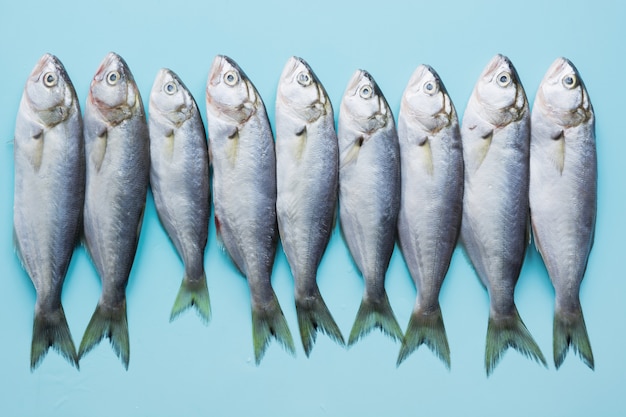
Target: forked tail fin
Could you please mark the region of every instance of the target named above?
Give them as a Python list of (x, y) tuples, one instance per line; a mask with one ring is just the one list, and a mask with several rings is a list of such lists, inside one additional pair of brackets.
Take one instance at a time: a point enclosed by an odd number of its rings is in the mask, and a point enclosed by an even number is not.
[(450, 369), (450, 351), (441, 311), (438, 305), (434, 311), (425, 312), (418, 309), (413, 311), (406, 331), (403, 339), (402, 344), (397, 361), (397, 367), (415, 350), (421, 345), (424, 344), (438, 357), (442, 360), (448, 369)]
[(553, 339), (554, 361), (557, 369), (562, 365), (570, 345), (581, 359), (590, 369), (594, 370), (594, 359), (583, 315), (581, 308), (572, 313), (566, 313), (557, 309), (554, 318)]
[(126, 301), (124, 301), (120, 307), (114, 309), (108, 308), (103, 308), (99, 302), (88, 325), (80, 345), (78, 356), (79, 360), (81, 358), (92, 349), (105, 337), (109, 338), (112, 346), (116, 354), (121, 360), (126, 369), (128, 369), (129, 359), (129, 342), (126, 307)]
[(318, 330), (327, 335), (333, 340), (342, 346), (345, 346), (345, 342), (340, 330), (327, 307), (317, 287), (316, 292), (312, 295), (300, 300), (296, 298), (296, 308), (301, 338), (306, 356), (309, 356), (315, 342)]
[(49, 348), (52, 347), (78, 369), (79, 368), (78, 359), (75, 346), (73, 342), (63, 309), (60, 304), (58, 310), (51, 312), (43, 312), (38, 309), (35, 312), (31, 349), (31, 371), (38, 367), (44, 358)]
[(211, 312), (210, 301), (206, 278), (206, 276), (203, 272), (202, 278), (198, 280), (190, 280), (186, 274), (183, 280), (171, 312), (170, 323), (174, 320), (183, 312), (187, 309), (193, 306), (200, 317), (204, 324), (208, 324), (211, 318)]
[(349, 337), (348, 346), (351, 346), (374, 329), (379, 328), (383, 333), (396, 340), (402, 340), (403, 336), (402, 331), (395, 317), (388, 298), (386, 292), (377, 300), (373, 300), (367, 297), (363, 298)]
[(540, 349), (521, 319), (515, 307), (514, 308), (514, 314), (509, 316), (494, 318), (490, 314), (487, 332), (485, 362), (486, 371), (488, 376), (492, 373), (501, 358), (502, 354), (510, 347), (515, 349), (527, 357), (531, 358), (547, 367), (546, 361)]
[(272, 297), (270, 302), (265, 304), (261, 307), (253, 305), (252, 310), (252, 324), (253, 340), (255, 356), (255, 363), (259, 365), (272, 336), (291, 354), (295, 356), (295, 348), (292, 336), (282, 310), (274, 293), (272, 291)]

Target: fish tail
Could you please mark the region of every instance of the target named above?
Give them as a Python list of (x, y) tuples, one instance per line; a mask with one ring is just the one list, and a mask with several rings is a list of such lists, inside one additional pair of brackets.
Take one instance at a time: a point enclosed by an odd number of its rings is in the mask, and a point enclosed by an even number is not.
[(590, 369), (594, 370), (594, 359), (582, 311), (581, 308), (572, 313), (565, 313), (557, 309), (555, 312), (553, 334), (553, 347), (555, 367), (558, 369), (562, 364), (564, 360), (568, 350), (571, 344), (573, 349)]
[(315, 293), (300, 300), (296, 299), (296, 309), (301, 338), (306, 356), (309, 356), (315, 342), (318, 330), (325, 334), (340, 345), (344, 346), (345, 342), (340, 330), (325, 303), (319, 291), (316, 286)]
[(379, 300), (372, 300), (365, 296), (362, 301), (349, 337), (348, 346), (351, 346), (374, 329), (379, 328), (383, 333), (396, 340), (402, 340), (403, 336), (402, 331), (395, 317), (388, 299), (386, 291)]
[(204, 324), (208, 324), (211, 318), (211, 311), (209, 294), (207, 285), (206, 274), (203, 272), (202, 278), (198, 280), (190, 280), (186, 274), (184, 277), (172, 310), (170, 318), (170, 323), (174, 320), (183, 312), (187, 309), (193, 306), (200, 317)]
[(79, 365), (76, 350), (62, 306), (61, 305), (57, 311), (44, 313), (38, 310), (35, 312), (31, 350), (31, 371), (38, 367), (44, 358), (49, 348), (53, 348), (78, 369)]
[(255, 356), (255, 363), (259, 365), (272, 336), (291, 354), (295, 356), (295, 347), (292, 336), (282, 310), (273, 291), (271, 301), (260, 306), (258, 305), (252, 307), (252, 322), (253, 340)]
[(533, 359), (547, 367), (546, 361), (540, 349), (521, 319), (515, 306), (513, 315), (495, 318), (490, 315), (488, 324), (486, 344), (485, 365), (487, 376), (491, 374), (500, 360), (503, 353), (510, 347), (515, 349), (527, 357)]
[(78, 356), (79, 360), (81, 358), (92, 349), (105, 337), (109, 338), (114, 351), (121, 360), (125, 368), (128, 369), (129, 359), (129, 340), (126, 307), (125, 299), (121, 306), (115, 309), (105, 308), (99, 303), (88, 325), (80, 345)]
[(397, 367), (415, 350), (424, 343), (450, 370), (450, 351), (442, 315), (438, 304), (436, 310), (427, 312), (420, 310), (414, 310), (412, 314), (406, 331), (403, 339), (397, 362)]

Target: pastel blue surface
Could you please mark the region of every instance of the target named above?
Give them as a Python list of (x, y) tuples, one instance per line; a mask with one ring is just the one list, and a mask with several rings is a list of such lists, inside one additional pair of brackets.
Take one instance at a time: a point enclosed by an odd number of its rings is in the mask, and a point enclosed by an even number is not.
[[(300, 2), (283, 0), (229, 2), (118, 0), (99, 2), (61, 0), (56, 2), (3, 2), (0, 17), (0, 79), (6, 81), (0, 99), (0, 255), (3, 262), (0, 284), (0, 326), (2, 330), (0, 415), (96, 416), (129, 415), (311, 416), (315, 415), (548, 416), (626, 416), (626, 316), (623, 241), (626, 200), (624, 196), (624, 88), (626, 9), (620, 1), (543, 1), (506, 2), (489, 0), (467, 2), (343, 1)], [(169, 324), (169, 316), (183, 273), (182, 265), (159, 222), (149, 194), (141, 238), (127, 293), (131, 352), (129, 371), (125, 371), (106, 339), (83, 359), (79, 372), (51, 350), (37, 370), (30, 372), (30, 348), (35, 291), (14, 253), (11, 236), (13, 193), (12, 133), (25, 79), (45, 51), (57, 55), (66, 67), (84, 107), (90, 81), (104, 55), (111, 50), (123, 56), (133, 71), (145, 103), (158, 68), (169, 67), (178, 73), (196, 97), (205, 118), (204, 87), (212, 59), (218, 53), (232, 56), (248, 74), (264, 99), (273, 125), (277, 81), (288, 56), (297, 55), (307, 59), (325, 86), (337, 111), (346, 84), (357, 67), (367, 69), (377, 80), (396, 116), (404, 87), (417, 64), (428, 63), (439, 72), (461, 116), (479, 73), (495, 53), (504, 53), (514, 62), (532, 104), (540, 80), (555, 57), (566, 56), (578, 67), (595, 108), (599, 167), (599, 195), (596, 239), (580, 294), (597, 368), (590, 371), (571, 350), (559, 372), (552, 363), (552, 325), (554, 293), (541, 259), (533, 247), (529, 249), (516, 292), (516, 303), (524, 321), (550, 362), (547, 370), (510, 349), (489, 379), (484, 373), (484, 354), (489, 300), (462, 251), (457, 249), (440, 298), (453, 359), (450, 371), (424, 346), (395, 368), (399, 345), (375, 331), (347, 351), (320, 334), (309, 359), (301, 348), (293, 299), (293, 280), (282, 250), (278, 251), (272, 281), (298, 348), (294, 359), (273, 341), (259, 367), (253, 361), (249, 294), (246, 282), (218, 247), (212, 222), (205, 261), (214, 317), (206, 327), (191, 310)], [(361, 299), (363, 284), (337, 228), (318, 273), (321, 292), (345, 337), (349, 333)], [(75, 252), (64, 288), (63, 302), (73, 338), (78, 345), (100, 295), (100, 281), (83, 247)], [(415, 298), (415, 289), (397, 248), (388, 271), (387, 290), (396, 315), (405, 329)]]

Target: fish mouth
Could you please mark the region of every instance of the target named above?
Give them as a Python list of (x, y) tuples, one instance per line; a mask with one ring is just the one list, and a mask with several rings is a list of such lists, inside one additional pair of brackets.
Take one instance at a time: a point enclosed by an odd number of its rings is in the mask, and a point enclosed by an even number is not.
[(121, 56), (114, 52), (109, 52), (103, 60), (97, 70), (92, 81), (92, 82), (98, 82), (102, 81), (105, 77), (108, 71), (114, 67), (126, 75), (129, 72), (124, 70), (127, 66), (125, 61)]
[(71, 84), (71, 82), (64, 67), (58, 58), (54, 55), (49, 53), (45, 53), (39, 60), (31, 73), (30, 77), (34, 82), (38, 81), (41, 76), (45, 73), (45, 68), (51, 65), (55, 68), (54, 69), (65, 82)]

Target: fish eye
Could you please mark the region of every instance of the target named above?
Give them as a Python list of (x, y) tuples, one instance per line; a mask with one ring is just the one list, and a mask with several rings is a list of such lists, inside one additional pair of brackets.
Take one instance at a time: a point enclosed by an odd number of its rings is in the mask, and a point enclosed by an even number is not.
[(231, 70), (225, 73), (223, 78), (225, 83), (230, 86), (233, 86), (237, 84), (239, 80), (239, 76), (236, 72)]
[(49, 72), (44, 75), (43, 80), (45, 86), (49, 87), (53, 87), (57, 85), (58, 79), (56, 74), (51, 72)]
[(574, 74), (570, 74), (565, 76), (562, 80), (563, 85), (567, 88), (570, 89), (574, 88), (577, 84), (577, 79), (575, 75)]
[(359, 94), (361, 98), (368, 99), (372, 97), (373, 93), (373, 88), (368, 84), (364, 85), (359, 89)]
[(498, 74), (496, 78), (496, 82), (502, 87), (507, 87), (511, 82), (511, 75), (507, 72), (502, 72)]
[(176, 93), (178, 89), (175, 83), (171, 81), (164, 85), (164, 90), (168, 95), (172, 95)]
[(427, 81), (424, 85), (424, 91), (429, 95), (433, 95), (437, 93), (438, 91), (438, 87), (436, 83), (432, 81)]
[(303, 71), (304, 72), (300, 72), (297, 76), (297, 81), (300, 85), (305, 86), (307, 86), (311, 84), (311, 79), (310, 75)]
[(119, 80), (120, 79), (120, 75), (118, 71), (112, 71), (108, 73), (106, 79), (108, 84), (112, 86), (116, 84)]

